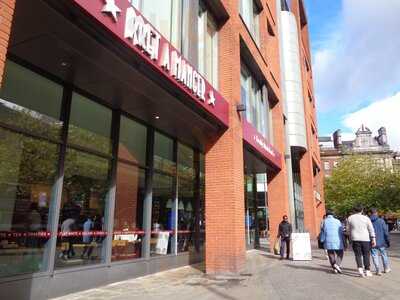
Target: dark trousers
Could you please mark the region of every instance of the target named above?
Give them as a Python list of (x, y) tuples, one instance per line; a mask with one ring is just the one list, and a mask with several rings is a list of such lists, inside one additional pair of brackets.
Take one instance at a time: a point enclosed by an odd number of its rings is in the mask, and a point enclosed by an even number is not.
[(290, 237), (281, 237), (280, 250), (280, 255), (283, 259), (284, 255), (285, 249), (286, 247), (286, 258), (289, 258), (290, 252)]
[(327, 250), (330, 263), (332, 267), (336, 264), (339, 266), (340, 266), (343, 258), (344, 252), (343, 250)]
[(353, 241), (353, 250), (355, 254), (356, 263), (358, 268), (363, 268), (364, 265), (365, 270), (370, 270), (370, 255), (371, 243), (366, 241)]

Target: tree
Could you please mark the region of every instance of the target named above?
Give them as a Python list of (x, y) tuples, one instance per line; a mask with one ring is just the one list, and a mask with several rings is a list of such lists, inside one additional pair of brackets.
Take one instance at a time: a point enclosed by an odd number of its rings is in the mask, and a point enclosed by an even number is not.
[(378, 164), (376, 158), (369, 155), (349, 155), (342, 159), (334, 170), (331, 177), (325, 179), (325, 194), (327, 207), (333, 210), (337, 215), (342, 216), (348, 215), (356, 204), (361, 204), (367, 207), (375, 207), (382, 212), (393, 212), (400, 211), (400, 173), (392, 170), (388, 168), (384, 168)]

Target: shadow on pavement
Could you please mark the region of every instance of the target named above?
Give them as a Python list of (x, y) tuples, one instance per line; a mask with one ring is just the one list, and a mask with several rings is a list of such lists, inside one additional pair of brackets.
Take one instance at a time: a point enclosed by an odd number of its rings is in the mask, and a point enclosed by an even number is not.
[[(328, 265), (319, 265), (322, 267), (305, 266), (301, 265), (297, 265), (285, 264), (290, 268), (299, 269), (315, 271), (318, 271), (330, 274), (334, 274), (332, 268)], [(342, 274), (337, 274), (339, 275), (343, 275), (351, 277), (359, 277), (357, 273), (346, 271), (349, 270), (354, 271), (354, 270), (346, 268), (342, 268), (343, 272)]]

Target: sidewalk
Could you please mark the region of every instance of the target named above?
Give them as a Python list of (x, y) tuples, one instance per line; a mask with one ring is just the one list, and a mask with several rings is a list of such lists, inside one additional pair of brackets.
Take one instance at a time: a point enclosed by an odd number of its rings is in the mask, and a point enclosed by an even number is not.
[(347, 250), (342, 266), (345, 274), (333, 274), (322, 250), (314, 250), (313, 261), (306, 262), (290, 261), (279, 261), (277, 257), (271, 254), (256, 250), (248, 252), (246, 271), (235, 277), (211, 277), (192, 267), (181, 268), (127, 281), (120, 282), (106, 286), (62, 297), (56, 300), (100, 300), (104, 299), (117, 300), (156, 300), (161, 299), (194, 300), (199, 299), (204, 300), (219, 299), (236, 300), (243, 299), (247, 300), (270, 299), (360, 299), (365, 300), (374, 299), (399, 299), (400, 291), (400, 233), (392, 234), (391, 261), (392, 272), (379, 277), (361, 278), (357, 276), (353, 253)]

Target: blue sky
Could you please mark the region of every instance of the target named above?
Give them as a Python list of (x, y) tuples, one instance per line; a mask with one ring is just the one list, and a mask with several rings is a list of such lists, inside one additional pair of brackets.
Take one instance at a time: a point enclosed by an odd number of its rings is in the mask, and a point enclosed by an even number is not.
[(400, 27), (400, 0), (305, 0), (308, 18), (312, 52), (314, 84), (317, 104), (319, 135), (329, 135), (335, 130), (341, 128), (345, 138), (351, 138), (353, 133), (362, 123), (371, 128), (375, 133), (378, 128), (384, 126), (388, 129), (389, 143), (395, 150), (400, 150), (400, 128), (398, 119), (400, 115), (400, 36), (398, 32)]

